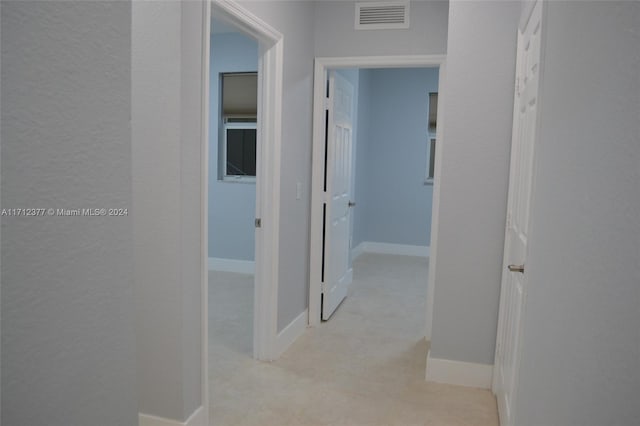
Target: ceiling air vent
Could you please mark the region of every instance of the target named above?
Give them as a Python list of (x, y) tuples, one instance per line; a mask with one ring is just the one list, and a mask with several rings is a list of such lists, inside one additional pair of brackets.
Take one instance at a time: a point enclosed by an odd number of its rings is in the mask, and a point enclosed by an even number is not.
[(377, 30), (384, 29), (404, 29), (409, 28), (409, 0), (405, 1), (377, 2), (357, 2), (355, 5), (355, 30), (373, 29)]

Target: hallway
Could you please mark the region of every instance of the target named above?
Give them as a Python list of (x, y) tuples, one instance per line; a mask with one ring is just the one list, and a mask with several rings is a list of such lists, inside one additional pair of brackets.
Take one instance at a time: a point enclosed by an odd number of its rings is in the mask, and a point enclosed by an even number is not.
[(424, 382), (427, 343), (424, 339), (424, 319), (428, 262), (423, 258), (374, 254), (363, 254), (354, 263), (354, 279), (349, 295), (329, 321), (314, 329), (310, 329), (275, 363), (256, 362), (251, 357), (252, 332), (253, 276), (211, 271), (209, 275), (209, 316), (209, 370), (212, 425), (498, 425), (495, 400), (490, 391)]

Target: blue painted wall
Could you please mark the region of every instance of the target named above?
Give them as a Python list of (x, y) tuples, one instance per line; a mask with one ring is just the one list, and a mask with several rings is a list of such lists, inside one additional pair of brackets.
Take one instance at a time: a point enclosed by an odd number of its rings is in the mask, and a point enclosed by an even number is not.
[(255, 215), (255, 183), (243, 183), (223, 182), (218, 180), (219, 99), (220, 73), (227, 72), (241, 72), (258, 71), (258, 42), (243, 35), (235, 33), (214, 34), (211, 38), (210, 97), (209, 191), (209, 257), (244, 260), (253, 260), (255, 247), (254, 221)]
[(354, 167), (352, 175), (354, 176), (353, 197), (356, 202), (356, 206), (353, 210), (351, 232), (351, 248), (355, 247), (367, 239), (367, 211), (366, 190), (369, 170), (365, 145), (370, 136), (371, 90), (371, 74), (372, 70), (366, 69), (359, 70), (359, 83), (357, 103), (357, 112), (358, 124), (354, 153), (353, 157), (354, 163)]
[(359, 78), (358, 117), (358, 132), (356, 145), (354, 194), (357, 204), (354, 213), (352, 248), (365, 241), (426, 246), (430, 245), (430, 233), (433, 185), (424, 185), (427, 162), (428, 136), (428, 92), (438, 92), (438, 68), (422, 68), (418, 69), (383, 69), (361, 70)]

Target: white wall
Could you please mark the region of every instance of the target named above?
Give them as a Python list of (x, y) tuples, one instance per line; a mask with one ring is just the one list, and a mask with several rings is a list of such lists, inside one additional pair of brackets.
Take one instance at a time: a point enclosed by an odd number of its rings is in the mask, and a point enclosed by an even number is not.
[(354, 27), (355, 17), (355, 1), (331, 0), (314, 1), (315, 56), (323, 57), (342, 56), (365, 56), (419, 54), (441, 54), (447, 51), (447, 27), (448, 1), (431, 1), (415, 0), (410, 2), (410, 28), (403, 30), (362, 30), (356, 31)]
[[(281, 201), (279, 285), (278, 304), (278, 330), (282, 329), (302, 313), (308, 304), (309, 250), (310, 191), (311, 171), (311, 142), (313, 51), (313, 14), (312, 2), (271, 1), (240, 1), (241, 4), (283, 34), (284, 38), (284, 63), (282, 140)], [(299, 181), (303, 187), (301, 200), (296, 200), (296, 185)]]
[(502, 263), (512, 116), (515, 64), (516, 32), (520, 6), (518, 2), (477, 2), (451, 1), (449, 15), (449, 31), (444, 102), (445, 121), (443, 131), (439, 216), (431, 357), (476, 363), (493, 364)]
[(1, 2), (2, 56), (2, 102), (1, 119), (2, 161), (2, 208), (129, 208), (129, 216), (114, 217), (2, 217), (2, 421), (3, 425), (58, 426), (103, 424), (108, 425), (137, 425), (135, 349), (131, 171), (131, 4), (124, 2)]
[(546, 424), (591, 426), (640, 424), (640, 253), (640, 2), (547, 2), (546, 6), (546, 43), (539, 108), (541, 116), (527, 270), (528, 279), (519, 388), (517, 394), (516, 424), (525, 426)]
[(203, 235), (200, 205), (201, 187), (201, 99), (202, 19), (200, 2), (134, 2), (132, 13), (132, 83), (133, 225), (137, 316), (136, 333), (137, 339), (138, 407), (141, 413), (183, 421), (202, 403), (201, 385), (201, 285), (203, 266), (201, 260), (201, 239)]

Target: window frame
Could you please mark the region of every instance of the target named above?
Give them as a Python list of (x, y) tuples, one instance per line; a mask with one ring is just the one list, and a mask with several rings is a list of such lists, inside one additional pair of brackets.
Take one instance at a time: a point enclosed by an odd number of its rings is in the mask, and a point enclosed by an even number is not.
[(425, 178), (425, 185), (432, 185), (434, 181), (435, 173), (435, 151), (437, 148), (437, 139), (435, 135), (429, 134), (427, 138), (427, 160)]
[[(426, 161), (425, 178), (424, 185), (433, 185), (435, 174), (435, 152), (437, 148), (437, 136), (436, 138), (437, 130), (437, 120), (438, 112), (437, 108), (438, 104), (438, 92), (428, 92), (427, 109), (427, 136), (426, 140), (427, 144), (427, 152)], [(435, 111), (431, 110), (434, 106)]]
[(244, 175), (231, 175), (227, 174), (227, 131), (235, 129), (252, 129), (256, 131), (256, 138), (257, 136), (257, 121), (252, 121), (238, 122), (225, 120), (222, 127), (223, 133), (221, 163), (222, 169), (221, 180), (225, 182), (246, 183), (256, 183), (256, 176)]

